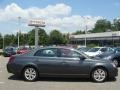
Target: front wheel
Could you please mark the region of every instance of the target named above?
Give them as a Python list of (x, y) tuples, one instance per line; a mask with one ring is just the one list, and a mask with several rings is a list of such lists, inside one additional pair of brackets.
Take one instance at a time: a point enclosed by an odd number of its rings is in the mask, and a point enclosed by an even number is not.
[(96, 82), (104, 82), (106, 80), (107, 76), (107, 71), (105, 69), (101, 68), (96, 68), (96, 69), (92, 71), (92, 79)]
[(38, 77), (38, 73), (36, 69), (32, 67), (26, 67), (23, 72), (23, 76), (25, 80), (30, 81), (35, 81)]

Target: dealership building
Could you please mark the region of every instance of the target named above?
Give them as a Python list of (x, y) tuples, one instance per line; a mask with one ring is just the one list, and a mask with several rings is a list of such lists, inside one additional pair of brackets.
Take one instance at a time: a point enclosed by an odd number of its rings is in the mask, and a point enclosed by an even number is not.
[(113, 31), (115, 32), (111, 32), (97, 33), (91, 33), (87, 34), (89, 33), (85, 34), (75, 35), (70, 35), (70, 44), (79, 45), (85, 45), (85, 39), (86, 41), (86, 45), (89, 44), (94, 44), (94, 43), (100, 46), (120, 46), (120, 31)]

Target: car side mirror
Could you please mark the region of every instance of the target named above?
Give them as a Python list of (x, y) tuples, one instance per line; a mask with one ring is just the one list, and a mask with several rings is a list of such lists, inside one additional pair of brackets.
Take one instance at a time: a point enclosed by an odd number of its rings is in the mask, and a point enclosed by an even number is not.
[(81, 59), (79, 60), (83, 60), (87, 59), (83, 56), (78, 57)]

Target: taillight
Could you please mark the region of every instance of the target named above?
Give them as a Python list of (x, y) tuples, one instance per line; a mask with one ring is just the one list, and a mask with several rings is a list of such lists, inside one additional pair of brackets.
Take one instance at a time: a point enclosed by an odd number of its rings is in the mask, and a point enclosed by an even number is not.
[(15, 60), (15, 56), (11, 56), (9, 60), (9, 63), (11, 63)]

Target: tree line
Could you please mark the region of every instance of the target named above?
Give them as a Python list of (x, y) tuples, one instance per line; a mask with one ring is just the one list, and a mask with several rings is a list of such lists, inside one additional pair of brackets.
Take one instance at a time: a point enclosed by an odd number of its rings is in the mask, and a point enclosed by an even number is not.
[[(69, 43), (69, 34), (63, 34), (58, 30), (52, 30), (49, 34), (47, 33), (46, 32), (44, 29), (39, 28), (39, 32), (38, 30), (39, 36), (39, 45), (56, 45), (61, 44), (65, 45), (65, 44)], [(114, 19), (113, 21), (109, 21), (105, 19), (100, 19), (102, 20), (98, 20), (95, 25), (95, 26), (92, 30), (88, 30), (87, 33), (94, 33), (103, 32), (118, 31), (120, 30), (120, 19)], [(20, 39), (19, 41), (20, 45), (30, 45), (30, 46), (34, 45), (35, 33), (35, 29), (32, 30), (25, 34), (21, 33), (19, 33)], [(18, 38), (18, 34), (8, 34), (4, 35), (4, 46), (17, 46)], [(85, 30), (77, 30), (77, 31), (73, 33), (71, 33), (75, 35), (80, 34), (84, 34), (85, 32)], [(0, 36), (0, 48), (3, 48), (3, 37), (1, 33)]]
[[(68, 41), (68, 35), (64, 34), (63, 35), (60, 31), (56, 30), (53, 30), (49, 33), (51, 34), (47, 34), (45, 30), (40, 28), (39, 28), (38, 32), (39, 38), (39, 43), (38, 41), (39, 45), (43, 45), (43, 46), (47, 45), (51, 45), (66, 44)], [(35, 41), (35, 29), (32, 30), (25, 34), (21, 33), (19, 33), (19, 44), (23, 46), (26, 45), (33, 46)], [(17, 46), (18, 42), (18, 34), (14, 35), (16, 34), (8, 34), (4, 35), (4, 38), (0, 33), (0, 48), (3, 48), (3, 39), (4, 41), (4, 47), (9, 46)]]
[[(100, 19), (102, 20), (98, 20), (95, 25), (93, 29), (91, 30), (87, 30), (87, 33), (95, 33), (106, 32), (115, 31), (119, 31), (120, 29), (120, 19), (114, 19), (113, 21), (109, 21), (106, 19)], [(77, 31), (73, 33), (71, 33), (75, 35), (80, 34), (84, 34), (85, 32), (85, 30), (77, 30)]]

